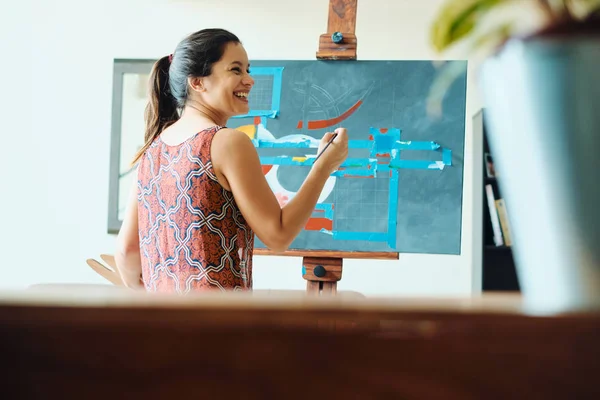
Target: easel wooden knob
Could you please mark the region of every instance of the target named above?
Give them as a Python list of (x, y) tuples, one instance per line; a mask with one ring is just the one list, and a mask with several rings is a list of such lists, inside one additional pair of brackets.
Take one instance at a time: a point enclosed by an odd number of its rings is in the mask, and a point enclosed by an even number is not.
[(303, 256), (302, 276), (307, 282), (307, 293), (311, 295), (335, 295), (337, 292), (337, 283), (342, 277), (342, 273), (343, 259), (331, 257), (319, 257)]
[(357, 57), (357, 39), (355, 33), (357, 9), (357, 0), (330, 0), (329, 5), (328, 24), (327, 33), (321, 35), (319, 39), (319, 48), (316, 54), (316, 59), (327, 60), (355, 60)]

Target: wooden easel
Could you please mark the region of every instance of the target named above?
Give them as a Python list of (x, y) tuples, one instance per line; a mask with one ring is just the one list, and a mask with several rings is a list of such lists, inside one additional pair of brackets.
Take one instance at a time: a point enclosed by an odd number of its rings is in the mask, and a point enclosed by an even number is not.
[[(357, 252), (335, 251), (311, 251), (293, 250), (278, 254), (262, 249), (255, 249), (255, 255), (274, 255), (297, 256), (302, 257), (302, 276), (307, 282), (307, 292), (311, 295), (333, 296), (337, 291), (337, 282), (342, 279), (343, 258), (366, 259), (386, 259), (391, 260), (399, 258), (399, 254), (395, 252)], [(357, 8), (357, 0), (329, 0), (329, 7), (327, 32), (321, 35), (319, 41), (319, 48), (316, 54), (316, 58), (322, 60), (355, 60), (357, 56), (357, 39), (355, 35)]]

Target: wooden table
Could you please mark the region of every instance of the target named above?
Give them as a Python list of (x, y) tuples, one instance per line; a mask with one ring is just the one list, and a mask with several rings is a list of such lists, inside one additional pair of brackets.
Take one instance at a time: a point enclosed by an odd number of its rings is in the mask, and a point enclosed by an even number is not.
[(533, 316), (524, 312), (519, 297), (500, 295), (469, 299), (374, 299), (340, 291), (336, 297), (310, 297), (302, 293), (268, 292), (249, 294), (206, 294), (190, 296), (149, 295), (120, 290), (63, 290), (46, 290), (0, 293), (0, 362), (3, 366), (2, 398), (65, 398), (90, 399), (143, 398), (180, 399), (197, 398), (288, 399), (329, 398), (352, 399), (413, 399), (552, 398), (569, 399), (600, 398), (600, 385), (596, 380), (600, 371), (600, 314)]

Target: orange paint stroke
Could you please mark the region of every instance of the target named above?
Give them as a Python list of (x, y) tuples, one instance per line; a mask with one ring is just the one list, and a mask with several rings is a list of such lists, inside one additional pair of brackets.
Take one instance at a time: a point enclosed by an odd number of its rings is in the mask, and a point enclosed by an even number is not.
[(388, 128), (380, 128), (380, 132), (383, 134), (387, 133), (388, 132)]
[(358, 109), (362, 103), (362, 100), (359, 100), (350, 108), (339, 116), (335, 118), (324, 120), (308, 121), (307, 125), (309, 129), (320, 129), (329, 127), (337, 124), (346, 119)]
[(390, 157), (390, 153), (377, 153), (376, 156), (379, 157), (385, 157), (389, 158)]
[(254, 125), (259, 125), (261, 122), (261, 118), (259, 116), (255, 116), (254, 119)]
[(369, 135), (369, 139), (368, 137), (369, 140), (374, 140), (374, 139), (373, 135)]
[(333, 228), (333, 224), (332, 220), (325, 218), (310, 218), (307, 223), (305, 227), (306, 230), (318, 231), (322, 229), (325, 229), (331, 231)]
[(302, 129), (303, 125), (303, 121), (301, 119), (299, 122), (298, 120), (297, 129)]
[(262, 170), (263, 174), (264, 175), (265, 175), (272, 169), (273, 165), (261, 165)]

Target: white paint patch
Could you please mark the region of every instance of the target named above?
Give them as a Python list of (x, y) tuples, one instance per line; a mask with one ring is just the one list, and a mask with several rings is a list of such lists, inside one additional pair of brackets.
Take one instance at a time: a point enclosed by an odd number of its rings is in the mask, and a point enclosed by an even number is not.
[(435, 161), (435, 162), (429, 165), (428, 168), (429, 169), (436, 169), (443, 170), (445, 166), (444, 162), (442, 161)]

